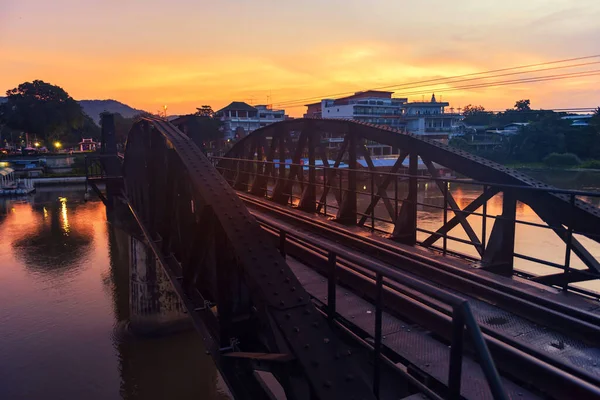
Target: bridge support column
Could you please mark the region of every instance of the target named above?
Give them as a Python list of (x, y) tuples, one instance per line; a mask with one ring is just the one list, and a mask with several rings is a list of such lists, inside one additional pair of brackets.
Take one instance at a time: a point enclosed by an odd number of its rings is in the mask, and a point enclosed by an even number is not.
[(101, 117), (102, 121), (101, 144), (101, 151), (103, 155), (112, 156), (101, 159), (101, 162), (108, 179), (106, 181), (107, 207), (111, 207), (114, 206), (115, 197), (119, 195), (122, 188), (122, 184), (121, 180), (110, 179), (121, 175), (120, 170), (121, 169), (117, 154), (116, 131), (114, 119), (114, 114), (110, 113), (103, 113)]
[(498, 216), (494, 223), (488, 244), (483, 256), (482, 261), (483, 269), (511, 277), (513, 273), (516, 211), (516, 197), (514, 191), (506, 190), (503, 194), (502, 214)]
[(130, 268), (130, 290), (129, 297), (130, 311), (129, 328), (132, 333), (143, 336), (150, 336), (168, 334), (191, 329), (191, 323), (184, 311), (179, 299), (173, 289), (169, 280), (156, 260), (152, 251), (144, 242), (131, 236), (129, 246)]
[(416, 244), (417, 238), (417, 205), (418, 183), (417, 175), (418, 173), (418, 156), (416, 152), (411, 152), (409, 156), (409, 172), (410, 177), (408, 183), (408, 194), (406, 198), (402, 203), (398, 217), (396, 220), (394, 230), (391, 238), (399, 242), (411, 245)]

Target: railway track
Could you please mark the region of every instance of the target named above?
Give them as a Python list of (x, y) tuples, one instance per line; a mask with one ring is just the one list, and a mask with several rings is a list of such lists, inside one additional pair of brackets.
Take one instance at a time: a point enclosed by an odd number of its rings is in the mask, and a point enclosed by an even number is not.
[[(435, 286), (440, 290), (465, 298), (470, 304), (498, 367), (504, 376), (519, 387), (549, 398), (600, 398), (600, 370), (597, 365), (600, 358), (600, 315), (597, 304), (574, 294), (566, 295), (552, 289), (520, 280), (496, 276), (473, 268), (461, 260), (435, 256), (431, 253), (404, 247), (373, 236), (357, 235), (351, 229), (331, 223), (324, 218), (291, 210), (243, 193), (238, 193), (251, 212), (275, 239), (281, 241), (281, 231), (286, 233), (285, 251), (304, 267), (297, 268), (301, 275), (310, 275), (307, 266), (315, 273), (326, 274), (328, 253), (335, 249), (340, 270), (340, 283), (359, 297), (372, 302), (374, 298), (374, 280), (373, 269), (381, 268), (401, 274), (395, 282), (386, 282), (385, 303), (392, 315), (423, 330), (425, 336), (433, 337), (446, 344), (451, 336), (451, 308), (446, 304), (401, 284), (402, 279), (417, 279)], [(419, 371), (414, 374), (427, 376), (426, 367), (412, 365)], [(345, 321), (350, 330), (366, 332), (349, 321)], [(318, 291), (313, 297), (317, 303), (326, 304)]]

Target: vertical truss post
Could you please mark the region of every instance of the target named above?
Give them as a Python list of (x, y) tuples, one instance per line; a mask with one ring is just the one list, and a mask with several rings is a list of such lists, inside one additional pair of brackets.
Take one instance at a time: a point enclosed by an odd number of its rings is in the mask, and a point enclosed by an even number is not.
[(316, 143), (314, 131), (309, 124), (309, 128), (307, 140), (309, 167), (308, 174), (308, 184), (304, 188), (298, 207), (301, 210), (309, 212), (316, 212), (316, 181), (315, 158), (315, 149)]
[[(246, 150), (245, 146), (243, 146), (243, 152), (240, 158), (244, 160), (244, 161), (243, 161), (238, 161), (238, 174), (235, 181), (234, 186), (233, 184), (234, 189), (246, 192), (249, 188), (249, 184), (250, 174), (253, 169), (253, 165), (252, 161), (254, 157), (255, 150), (257, 146), (256, 141), (253, 140), (249, 145), (248, 154), (243, 154)], [(249, 160), (251, 161), (246, 161), (245, 160)]]
[(279, 155), (278, 174), (276, 183), (271, 198), (272, 200), (281, 204), (286, 204), (288, 200), (285, 194), (286, 184), (286, 138), (287, 140), (284, 130), (280, 130), (276, 133), (279, 137)]
[(392, 239), (407, 244), (412, 245), (416, 244), (417, 234), (417, 205), (418, 183), (417, 177), (418, 171), (418, 154), (413, 149), (409, 156), (409, 170), (408, 191), (407, 198), (403, 201), (392, 235)]
[(356, 133), (352, 130), (347, 134), (349, 138), (348, 143), (348, 178), (347, 189), (345, 193), (342, 193), (342, 202), (335, 220), (341, 223), (353, 225), (357, 222), (356, 218), (357, 212), (357, 174), (356, 170), (357, 164), (357, 156), (358, 138)]
[(267, 186), (269, 177), (271, 174), (274, 167), (272, 163), (277, 145), (277, 140), (276, 135), (273, 135), (270, 147), (266, 156), (266, 162), (264, 165), (260, 163), (263, 159), (263, 153), (266, 148), (266, 139), (262, 138), (259, 144), (258, 159), (259, 161), (256, 176), (252, 184), (251, 193), (260, 197), (265, 197), (267, 194)]
[(510, 276), (513, 274), (516, 215), (516, 204), (517, 200), (515, 191), (507, 188), (503, 194), (502, 215), (497, 216), (491, 232), (487, 248), (482, 259), (482, 265), (484, 269), (503, 275)]

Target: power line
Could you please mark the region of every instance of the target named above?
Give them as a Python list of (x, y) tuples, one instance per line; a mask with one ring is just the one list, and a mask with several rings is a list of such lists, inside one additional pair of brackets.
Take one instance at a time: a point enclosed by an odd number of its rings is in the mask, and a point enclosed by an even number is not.
[[(595, 70), (583, 71), (578, 72), (562, 74), (523, 78), (512, 80), (480, 83), (462, 86), (455, 86), (447, 88), (440, 88), (434, 90), (438, 93), (443, 92), (448, 92), (462, 90), (477, 89), (502, 86), (526, 83), (532, 83), (558, 80), (581, 77), (593, 76), (600, 75), (600, 69)], [(423, 90), (408, 92), (400, 92), (399, 96), (412, 96), (430, 93), (432, 89), (425, 89)], [(299, 104), (291, 104), (285, 107), (291, 108), (295, 108), (303, 105), (298, 103)]]
[[(484, 88), (509, 85), (523, 83), (532, 83), (537, 82), (558, 80), (570, 78), (591, 76), (600, 75), (600, 69), (596, 70), (592, 70), (572, 73), (534, 77), (524, 78), (512, 80), (492, 82), (475, 84), (463, 86), (456, 86), (443, 89), (436, 89), (436, 92), (446, 92), (460, 90), (479, 88)], [(429, 93), (431, 89), (418, 91), (401, 93), (399, 94), (403, 96), (409, 96)]]
[[(400, 84), (383, 86), (372, 88), (366, 90), (379, 90), (384, 89), (399, 88), (411, 85), (436, 82), (441, 82), (459, 78), (474, 76), (487, 75), (493, 73), (515, 70), (569, 62), (595, 58), (599, 58), (600, 55), (591, 55), (589, 56), (579, 57), (552, 61), (506, 68), (466, 74), (452, 76), (448, 77), (425, 80)], [(296, 99), (292, 99), (276, 103), (277, 107), (295, 105), (296, 103), (314, 100), (319, 100), (325, 98), (330, 98), (347, 95), (356, 93), (354, 92), (344, 92), (333, 94)], [(575, 65), (559, 67), (554, 69), (563, 68), (572, 68), (578, 66), (578, 64)], [(528, 73), (535, 72), (537, 71), (523, 71), (522, 73)], [(492, 78), (490, 77), (478, 78), (480, 79)]]

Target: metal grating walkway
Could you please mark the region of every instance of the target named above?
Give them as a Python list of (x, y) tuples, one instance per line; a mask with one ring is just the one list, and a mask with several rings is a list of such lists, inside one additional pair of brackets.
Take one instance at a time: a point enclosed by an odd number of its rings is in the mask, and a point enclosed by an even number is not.
[[(382, 319), (383, 346), (409, 362), (414, 368), (422, 373), (431, 377), (441, 384), (447, 385), (450, 351), (449, 346), (435, 339), (426, 331), (414, 325), (405, 322), (385, 312)], [(373, 338), (375, 323), (375, 309), (374, 305), (337, 284), (336, 291), (336, 309), (339, 316)], [(467, 399), (479, 400), (492, 398), (486, 379), (479, 365), (472, 358), (464, 357), (463, 362), (462, 389), (460, 394)], [(291, 257), (287, 257), (288, 264), (306, 290), (318, 303), (327, 304), (327, 282), (325, 278), (314, 270)], [(538, 399), (532, 393), (503, 378), (503, 383), (510, 398), (519, 399)]]

